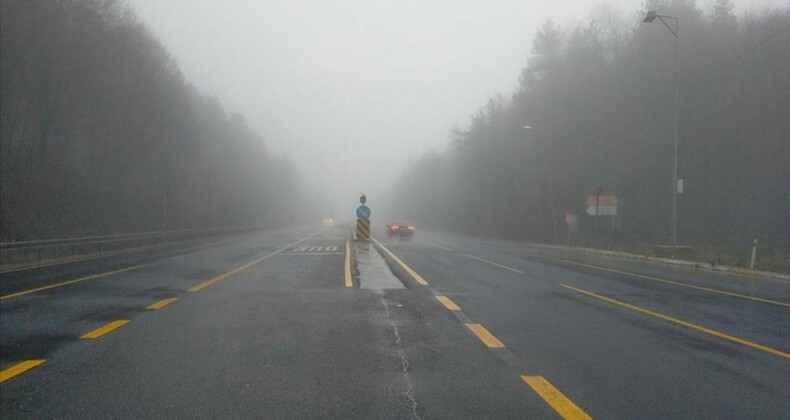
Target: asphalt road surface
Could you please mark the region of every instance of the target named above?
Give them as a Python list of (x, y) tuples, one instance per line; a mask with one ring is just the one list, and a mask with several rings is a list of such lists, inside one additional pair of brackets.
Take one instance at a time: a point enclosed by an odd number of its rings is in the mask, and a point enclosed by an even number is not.
[(346, 229), (301, 227), (267, 231), (186, 248), (110, 258), (2, 274), (0, 292), (0, 418), (424, 418), (789, 418), (790, 414), (790, 281), (747, 278), (637, 261), (563, 254), (523, 245), (418, 231), (413, 240), (352, 242)]

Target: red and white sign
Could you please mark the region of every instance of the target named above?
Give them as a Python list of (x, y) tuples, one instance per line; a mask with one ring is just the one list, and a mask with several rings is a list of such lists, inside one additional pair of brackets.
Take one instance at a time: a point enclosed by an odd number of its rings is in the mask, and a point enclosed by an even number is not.
[(610, 216), (617, 215), (617, 211), (618, 197), (611, 195), (601, 195), (597, 197), (594, 195), (586, 197), (587, 205), (586, 214), (593, 216)]
[[(604, 206), (613, 207), (617, 207), (618, 203), (618, 197), (611, 195), (599, 195), (598, 198), (598, 207)], [(596, 195), (592, 195), (587, 197), (587, 207), (596, 207)]]

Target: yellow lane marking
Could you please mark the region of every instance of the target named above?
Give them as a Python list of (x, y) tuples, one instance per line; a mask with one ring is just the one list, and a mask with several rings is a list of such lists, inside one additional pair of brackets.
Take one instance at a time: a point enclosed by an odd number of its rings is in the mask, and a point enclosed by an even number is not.
[(139, 266), (128, 267), (123, 269), (97, 274), (79, 278), (32, 289), (27, 290), (0, 296), (0, 300), (2, 300), (16, 297), (30, 294), (42, 291), (65, 286), (85, 281), (108, 276), (138, 269), (144, 267), (144, 265), (137, 265)]
[(443, 304), (448, 310), (453, 311), (459, 311), (462, 309), (450, 299), (448, 297), (439, 295), (441, 296), (435, 296), (437, 300)]
[(580, 263), (564, 259), (551, 257), (539, 256), (540, 258), (544, 258), (554, 260), (573, 265), (630, 276), (677, 286), (714, 293), (770, 304), (786, 307), (790, 307), (790, 303), (781, 302), (768, 299), (750, 296), (732, 292), (723, 291), (723, 290), (693, 285), (686, 283), (675, 281), (624, 271), (597, 266), (588, 264)]
[(47, 360), (43, 359), (34, 359), (32, 360), (27, 360), (19, 363), (0, 372), (0, 383), (1, 383), (18, 375), (38, 366), (42, 364)]
[(353, 281), (351, 273), (351, 258), (350, 241), (346, 241), (345, 248), (344, 271), (345, 288), (346, 287), (348, 288), (353, 287)]
[(117, 320), (83, 335), (79, 338), (84, 339), (94, 339), (102, 336), (130, 322), (130, 320)]
[(743, 339), (736, 337), (705, 327), (675, 318), (620, 301), (564, 284), (561, 284), (562, 287), (611, 303), (642, 313), (704, 333), (729, 341), (772, 354), (786, 359), (790, 359), (790, 353), (768, 347)]
[(466, 323), (465, 325), (487, 346), (491, 348), (505, 348), (504, 344), (480, 324), (474, 323)]
[(468, 254), (463, 254), (467, 257), (483, 262), (499, 267), (519, 274), (524, 274), (524, 272), (508, 266), (504, 265), (479, 257)]
[(593, 419), (588, 415), (543, 377), (539, 376), (535, 376), (521, 375), (522, 380), (528, 385), (542, 398), (562, 417), (569, 420), (581, 420), (585, 419), (590, 420)]
[(189, 292), (196, 292), (201, 290), (227, 278), (233, 275), (243, 271), (267, 259), (280, 253), (285, 250), (290, 248), (316, 235), (318, 233), (314, 233), (293, 243), (284, 246), (261, 257), (255, 259), (245, 264), (208, 280), (202, 282), (186, 290)]
[(174, 297), (172, 298), (167, 298), (154, 303), (148, 306), (146, 309), (153, 310), (161, 309), (163, 307), (177, 300), (178, 299)]
[(383, 245), (377, 240), (371, 236), (371, 239), (380, 247), (391, 257), (410, 275), (421, 285), (426, 286), (429, 284), (426, 280), (412, 269), (405, 263), (387, 248)]

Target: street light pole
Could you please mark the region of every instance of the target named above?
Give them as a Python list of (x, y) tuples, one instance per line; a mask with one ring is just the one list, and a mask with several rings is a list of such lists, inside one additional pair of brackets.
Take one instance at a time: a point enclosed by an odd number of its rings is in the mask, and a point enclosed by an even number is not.
[[(678, 128), (679, 98), (678, 75), (679, 27), (679, 22), (677, 17), (661, 15), (654, 11), (649, 11), (644, 18), (643, 23), (648, 23), (652, 22), (657, 18), (662, 22), (667, 29), (671, 32), (675, 39), (674, 84), (674, 118), (673, 173), (672, 196), (671, 221), (671, 243), (673, 247), (677, 245), (677, 212), (678, 190)], [(667, 24), (665, 19), (670, 19), (674, 20), (674, 29)]]

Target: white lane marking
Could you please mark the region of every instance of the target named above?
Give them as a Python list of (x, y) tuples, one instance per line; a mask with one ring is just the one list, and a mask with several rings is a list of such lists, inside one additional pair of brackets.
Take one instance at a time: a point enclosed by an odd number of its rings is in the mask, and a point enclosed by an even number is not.
[(431, 243), (429, 243), (427, 244), (444, 250), (445, 250), (449, 252), (452, 252), (452, 249), (439, 245)]
[(298, 252), (294, 253), (286, 253), (276, 254), (279, 256), (317, 256), (338, 255), (344, 255), (344, 253), (342, 252), (312, 252), (314, 253), (308, 252)]
[(290, 253), (330, 253), (339, 252), (337, 246), (332, 245), (328, 246), (303, 246), (293, 247), (290, 251)]

